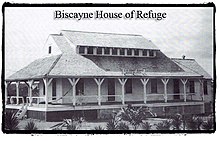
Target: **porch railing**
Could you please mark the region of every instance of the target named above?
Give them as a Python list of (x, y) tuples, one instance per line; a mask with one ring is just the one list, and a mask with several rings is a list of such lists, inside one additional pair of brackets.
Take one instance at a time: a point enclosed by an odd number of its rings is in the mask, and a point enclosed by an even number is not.
[[(18, 96), (11, 96), (9, 97), (10, 99), (10, 104), (16, 104), (16, 105), (21, 104), (19, 102), (21, 98), (22, 104), (26, 103), (24, 101), (24, 97), (20, 96), (16, 97)], [(14, 100), (15, 100), (15, 101), (14, 102)]]

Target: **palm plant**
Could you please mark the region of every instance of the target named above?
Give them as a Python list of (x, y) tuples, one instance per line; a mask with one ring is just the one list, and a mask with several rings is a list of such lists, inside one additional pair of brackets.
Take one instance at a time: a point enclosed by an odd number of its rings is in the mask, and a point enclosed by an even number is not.
[(64, 119), (63, 122), (57, 124), (49, 128), (52, 128), (52, 130), (58, 130), (56, 129), (63, 130), (61, 129), (66, 128), (68, 130), (76, 130), (80, 128), (83, 120), (82, 118), (77, 119), (71, 118), (73, 119)]
[(37, 126), (36, 125), (33, 121), (29, 121), (25, 127), (25, 130), (38, 130)]
[(101, 126), (97, 126), (93, 129), (96, 130), (104, 130), (106, 129)]
[(124, 122), (120, 122), (117, 127), (118, 130), (129, 130), (129, 126), (125, 123)]
[(161, 122), (157, 124), (156, 125), (156, 129), (159, 130), (170, 130), (171, 126), (171, 121), (170, 120), (166, 120)]
[(108, 130), (117, 130), (120, 119), (117, 117), (117, 114), (113, 113), (110, 119), (107, 123), (107, 127), (106, 125), (107, 129)]
[(172, 122), (171, 123), (173, 127), (174, 130), (181, 130), (183, 121), (182, 119), (182, 115), (178, 114), (177, 114), (171, 118)]
[(203, 122), (202, 127), (202, 129), (207, 130), (213, 130), (214, 129), (213, 126), (213, 119), (211, 118), (209, 119), (205, 122)]
[(147, 122), (143, 122), (142, 125), (142, 129), (145, 130), (150, 130), (152, 126), (150, 126), (152, 125)]
[(137, 108), (129, 106), (126, 108), (122, 108), (120, 114), (121, 119), (125, 121), (130, 123), (133, 127), (134, 131), (135, 130), (142, 124), (144, 119), (146, 119), (148, 112), (148, 110), (142, 107)]
[(6, 111), (5, 114), (4, 120), (5, 126), (5, 130), (19, 130), (19, 126), (18, 128), (19, 121), (15, 115), (17, 115), (11, 111)]

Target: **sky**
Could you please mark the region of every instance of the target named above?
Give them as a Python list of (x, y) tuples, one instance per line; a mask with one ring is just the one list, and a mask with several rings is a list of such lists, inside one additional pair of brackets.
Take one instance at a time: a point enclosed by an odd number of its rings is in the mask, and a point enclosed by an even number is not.
[[(55, 8), (51, 7), (47, 8), (47, 7), (40, 8), (32, 7), (27, 8), (21, 7), (17, 7), (15, 8), (6, 8), (5, 13), (5, 73), (7, 77), (30, 63), (36, 59), (43, 57), (43, 48), (49, 34), (59, 34), (61, 30), (69, 30), (84, 31), (113, 33), (132, 34), (139, 34), (150, 40), (166, 55), (171, 58), (181, 58), (184, 54), (188, 59), (193, 57), (212, 77), (213, 75), (213, 9), (208, 7), (204, 8), (199, 7), (189, 8), (183, 8), (179, 7), (173, 8), (159, 7), (126, 7), (122, 8), (118, 7), (107, 7), (109, 8), (101, 7), (98, 8), (90, 7), (85, 8), (81, 7), (68, 8), (58, 7)], [(151, 10), (155, 12), (167, 13), (167, 17), (160, 21), (149, 19), (142, 20), (138, 19), (117, 19), (119, 20), (103, 19), (99, 20), (95, 19), (77, 21), (72, 19), (58, 20), (54, 20), (54, 10), (64, 10), (70, 12), (93, 12), (97, 10), (102, 10), (106, 12), (120, 12), (125, 13), (134, 10), (141, 10), (144, 12)]]

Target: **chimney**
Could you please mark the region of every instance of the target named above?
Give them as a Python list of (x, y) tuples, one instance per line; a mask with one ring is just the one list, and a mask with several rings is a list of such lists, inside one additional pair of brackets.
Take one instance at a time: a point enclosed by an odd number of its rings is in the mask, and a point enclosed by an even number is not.
[(185, 59), (186, 56), (184, 55), (183, 54), (182, 59)]

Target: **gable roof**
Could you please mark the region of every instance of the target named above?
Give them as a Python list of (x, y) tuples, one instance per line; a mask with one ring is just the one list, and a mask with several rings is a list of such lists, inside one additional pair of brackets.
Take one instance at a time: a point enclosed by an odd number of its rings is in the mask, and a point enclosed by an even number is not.
[(193, 72), (201, 75), (206, 79), (212, 79), (212, 78), (198, 63), (194, 60), (196, 59), (183, 59), (177, 58), (173, 58), (171, 59), (185, 71), (188, 72)]
[(91, 32), (74, 31), (62, 30), (61, 33), (64, 36), (72, 43), (75, 45), (87, 46), (91, 46), (110, 47), (128, 48), (141, 49), (146, 49), (159, 50), (151, 41), (146, 39), (142, 36), (141, 35), (127, 34), (121, 34), (109, 33)]

